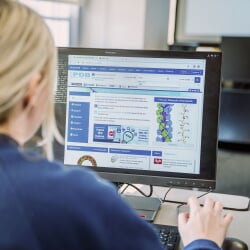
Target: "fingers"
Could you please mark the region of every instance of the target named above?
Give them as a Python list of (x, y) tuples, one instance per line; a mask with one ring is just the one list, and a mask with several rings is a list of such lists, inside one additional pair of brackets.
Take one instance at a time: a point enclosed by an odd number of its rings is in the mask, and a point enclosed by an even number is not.
[(226, 214), (224, 217), (224, 222), (227, 228), (229, 225), (230, 225), (233, 219), (233, 218), (232, 214)]
[(195, 214), (200, 210), (200, 206), (199, 202), (197, 198), (193, 196), (191, 196), (188, 200), (188, 204), (190, 208), (190, 216), (194, 215)]
[[(209, 197), (206, 197), (205, 199), (203, 208), (201, 208), (201, 207), (197, 198), (193, 196), (189, 198), (188, 203), (188, 204), (190, 208), (190, 216), (192, 216), (196, 213), (200, 211), (200, 209), (204, 209), (204, 210), (208, 211), (208, 210), (212, 211), (213, 210), (216, 214), (221, 215), (223, 210), (223, 205), (221, 202), (217, 201), (215, 201)], [(229, 216), (225, 218), (226, 222), (226, 223), (230, 223), (232, 220), (232, 215), (227, 215)]]
[(187, 223), (188, 223), (189, 217), (189, 213), (187, 212), (182, 212), (184, 213), (180, 213), (178, 216), (178, 224), (179, 230), (180, 230), (184, 229)]
[(222, 203), (217, 201), (217, 203), (216, 201), (214, 205), (214, 209), (217, 213), (221, 214), (223, 210), (223, 204)]
[[(206, 197), (204, 202), (204, 206), (203, 209), (212, 211), (213, 210), (216, 214), (220, 216), (222, 213), (223, 209), (223, 205), (222, 203), (218, 201), (214, 201), (214, 200), (208, 197)], [(184, 216), (179, 219), (182, 219), (184, 221), (189, 219), (189, 215), (192, 216), (196, 213), (200, 211), (201, 207), (197, 198), (193, 196), (188, 199), (188, 204), (190, 208), (190, 212), (189, 214), (187, 213), (181, 215)], [(230, 214), (226, 214), (223, 219), (226, 226), (229, 226), (233, 219), (233, 216)]]
[(233, 219), (231, 214), (222, 215), (223, 207), (222, 203), (218, 201), (214, 201), (214, 200), (208, 197), (205, 198), (203, 206), (200, 206), (198, 198), (194, 197), (190, 197), (188, 200), (188, 204), (190, 208), (190, 213), (180, 213), (178, 219), (178, 223), (179, 229), (183, 242), (184, 246), (195, 240), (200, 239), (205, 239), (214, 241), (218, 246), (221, 246), (227, 231), (229, 225)]
[(188, 221), (189, 217), (189, 213), (187, 212), (182, 212), (184, 213), (180, 213), (178, 217), (178, 222), (182, 224), (184, 224)]
[(215, 201), (208, 197), (206, 197), (204, 203), (204, 208), (207, 209), (213, 209), (215, 205)]
[(214, 201), (214, 200), (208, 197), (207, 196), (204, 202), (204, 208), (206, 209), (210, 209), (210, 210), (212, 209), (217, 213), (219, 214), (222, 213), (223, 208), (223, 204), (222, 203), (218, 201)]

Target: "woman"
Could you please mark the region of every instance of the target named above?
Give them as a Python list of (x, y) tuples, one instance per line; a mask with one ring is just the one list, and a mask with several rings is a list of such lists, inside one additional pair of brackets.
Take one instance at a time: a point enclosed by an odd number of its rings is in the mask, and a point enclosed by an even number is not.
[[(65, 169), (57, 163), (49, 161), (35, 153), (24, 150), (23, 146), (33, 135), (42, 126), (43, 143), (47, 157), (51, 159), (51, 145), (53, 137), (59, 138), (55, 124), (53, 102), (53, 84), (55, 69), (56, 50), (49, 32), (46, 26), (38, 15), (26, 7), (16, 2), (8, 0), (0, 0), (0, 7), (0, 171), (0, 249), (90, 249), (144, 249), (162, 249), (157, 236), (149, 225), (138, 217), (121, 199), (114, 188), (110, 184), (98, 180), (93, 173), (87, 170), (78, 168)], [(201, 248), (219, 250), (232, 217), (228, 215), (221, 217), (222, 207), (221, 203), (208, 199), (202, 209), (196, 198), (190, 198), (189, 203), (191, 212), (179, 215), (179, 227), (186, 250)]]

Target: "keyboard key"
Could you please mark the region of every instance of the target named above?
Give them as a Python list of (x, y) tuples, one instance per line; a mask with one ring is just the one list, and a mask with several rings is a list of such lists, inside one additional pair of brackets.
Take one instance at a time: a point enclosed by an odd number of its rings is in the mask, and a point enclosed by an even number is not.
[(172, 250), (178, 250), (179, 248), (180, 241), (180, 237), (177, 226), (164, 225), (158, 224), (152, 224), (156, 231), (159, 236), (160, 240), (162, 243), (165, 249)]

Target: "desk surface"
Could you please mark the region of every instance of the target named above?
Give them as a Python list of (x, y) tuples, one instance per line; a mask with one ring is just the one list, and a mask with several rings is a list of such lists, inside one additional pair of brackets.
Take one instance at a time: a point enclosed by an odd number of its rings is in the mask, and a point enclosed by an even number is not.
[[(226, 237), (231, 237), (238, 238), (245, 242), (250, 247), (250, 235), (248, 230), (250, 222), (250, 210), (242, 211), (224, 209), (224, 213), (230, 212), (234, 217), (233, 221), (230, 226)], [(178, 212), (177, 207), (180, 203), (175, 202), (171, 201), (169, 202), (164, 202), (161, 207), (153, 223), (172, 225), (177, 225), (178, 217)], [(213, 193), (212, 196), (215, 197), (223, 203), (223, 201), (229, 202), (230, 207), (232, 202), (235, 203), (237, 208), (241, 208), (245, 207), (246, 203), (249, 202), (249, 198), (240, 196), (219, 194), (217, 195)], [(172, 193), (170, 197), (175, 196), (175, 198), (180, 200), (182, 196), (186, 197), (186, 194), (191, 195), (189, 194), (197, 195), (197, 191), (183, 190), (179, 189), (177, 190), (171, 190)], [(157, 197), (162, 199), (168, 188), (161, 188), (157, 187), (154, 191), (153, 196)], [(128, 188), (126, 191), (126, 194), (139, 195), (139, 193), (132, 188)], [(187, 209), (186, 206), (181, 207), (181, 211)], [(142, 189), (142, 184), (138, 186)]]

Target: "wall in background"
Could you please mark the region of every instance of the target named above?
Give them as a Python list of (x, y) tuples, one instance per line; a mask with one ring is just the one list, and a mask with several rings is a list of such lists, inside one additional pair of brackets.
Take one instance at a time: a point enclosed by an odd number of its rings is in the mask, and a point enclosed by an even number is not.
[(147, 49), (168, 49), (167, 42), (168, 30), (169, 16), (170, 4), (170, 0), (147, 0), (146, 9), (145, 19), (144, 32), (144, 48)]
[(84, 47), (111, 48), (142, 49), (165, 49), (167, 42), (168, 12), (169, 0), (101, 0), (86, 0), (83, 8), (82, 19), (81, 40), (80, 45)]

